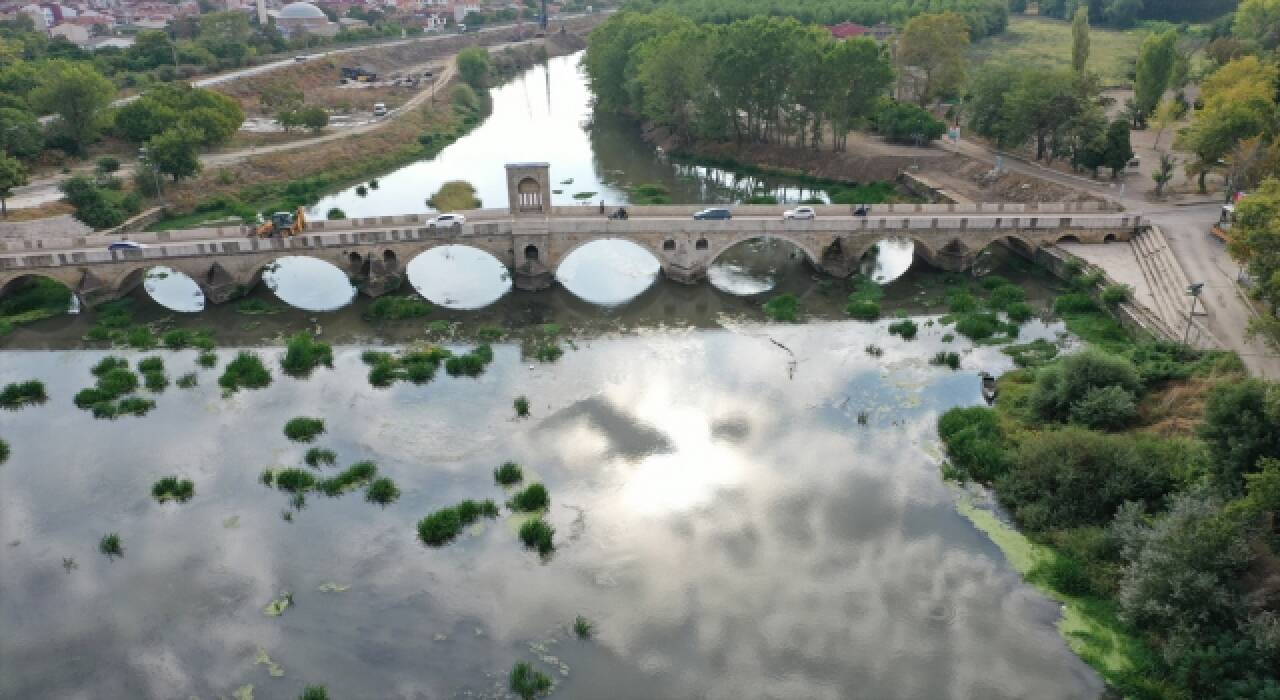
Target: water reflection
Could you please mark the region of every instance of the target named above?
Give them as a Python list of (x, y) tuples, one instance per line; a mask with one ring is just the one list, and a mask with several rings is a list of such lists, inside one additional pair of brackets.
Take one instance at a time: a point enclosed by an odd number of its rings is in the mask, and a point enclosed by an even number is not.
[(744, 241), (732, 246), (717, 257), (708, 270), (708, 277), (711, 284), (721, 291), (738, 296), (750, 296), (774, 290), (780, 277), (803, 274), (805, 264), (804, 253), (793, 244), (784, 240), (768, 238)]
[(149, 268), (145, 274), (144, 287), (147, 293), (155, 302), (169, 310), (186, 313), (193, 313), (203, 311), (205, 307), (205, 296), (195, 281), (186, 274), (164, 266)]
[[(985, 537), (957, 515), (935, 460), (937, 414), (950, 407), (980, 402), (977, 370), (1001, 371), (1012, 365), (999, 349), (941, 342), (944, 329), (921, 320), (921, 338), (907, 343), (876, 324), (749, 325), (730, 331), (674, 331), (582, 342), (558, 363), (528, 369), (516, 346), (498, 345), (494, 362), (480, 380), (440, 376), (426, 386), (369, 387), (360, 347), (337, 347), (332, 370), (224, 399), (208, 370), (195, 389), (165, 392), (139, 432), (56, 401), (5, 417), (13, 457), (0, 473), (0, 623), (0, 695), (7, 697), (226, 697), (249, 683), (268, 696), (296, 697), (304, 684), (324, 682), (333, 697), (503, 697), (511, 664), (524, 659), (557, 679), (556, 698), (1075, 699), (1096, 698), (1103, 686), (1057, 635), (1058, 605), (1026, 587)], [(467, 498), (505, 498), (491, 480), (494, 465), (515, 460), (551, 490), (558, 552), (546, 563), (520, 548), (517, 518), (505, 515), (442, 549), (426, 549), (415, 540), (415, 524), (424, 514)], [(337, 451), (341, 465), (368, 458), (403, 490), (400, 501), (384, 509), (366, 503), (360, 493), (312, 500), (290, 523), (279, 518), (288, 496), (257, 483), (261, 467), (300, 464), (304, 450), (281, 435), (281, 424), (304, 409), (328, 422), (320, 445)], [(38, 376), (63, 397), (86, 385), (102, 352), (11, 353), (0, 367), (0, 382)], [(198, 484), (195, 500), (159, 506), (148, 495), (152, 480), (175, 470)], [(565, 628), (579, 613), (595, 621), (598, 634), (589, 644), (571, 639)], [(119, 531), (127, 554), (112, 563), (96, 553), (97, 539)], [(943, 347), (964, 353), (964, 371), (933, 367), (925, 359)], [(170, 373), (199, 371), (192, 353), (163, 353)], [(297, 603), (277, 619), (261, 612), (284, 589)], [(533, 399), (533, 419), (511, 421), (511, 396)], [(260, 648), (284, 668), (281, 680), (254, 662)], [(1052, 337), (1062, 326), (1031, 323), (1023, 337)], [(794, 351), (799, 370), (787, 372), (788, 354), (770, 339)], [(862, 351), (872, 341), (885, 348), (879, 359)], [(265, 349), (264, 362), (277, 367), (279, 349)], [(352, 587), (344, 593), (323, 592), (329, 582)]]
[(346, 306), (355, 297), (357, 290), (343, 271), (328, 262), (304, 256), (286, 256), (276, 260), (263, 271), (262, 280), (277, 296), (280, 300), (294, 307), (307, 311), (333, 311)]
[(495, 302), (512, 288), (510, 273), (504, 265), (489, 253), (468, 246), (448, 245), (434, 248), (416, 256), (406, 267), (409, 280), (419, 294), (436, 304), (451, 309), (468, 310), (481, 308)]
[(591, 241), (576, 249), (563, 259), (555, 273), (559, 283), (580, 299), (603, 306), (618, 306), (635, 298), (653, 285), (661, 270), (661, 264), (651, 253), (633, 242), (617, 239)]
[(915, 244), (909, 239), (896, 237), (880, 240), (874, 249), (864, 256), (860, 269), (861, 274), (868, 276), (877, 283), (887, 284), (896, 280), (909, 270), (913, 262)]

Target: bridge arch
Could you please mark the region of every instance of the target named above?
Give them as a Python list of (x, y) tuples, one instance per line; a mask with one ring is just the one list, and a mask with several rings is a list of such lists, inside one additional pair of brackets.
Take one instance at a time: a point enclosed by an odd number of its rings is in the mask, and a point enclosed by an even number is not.
[(76, 274), (68, 275), (56, 269), (18, 270), (13, 274), (0, 277), (0, 299), (5, 298), (9, 295), (16, 292), (26, 285), (37, 279), (44, 279), (59, 283), (71, 290), (74, 295), (77, 291), (81, 274), (72, 270)]
[(805, 239), (785, 233), (743, 232), (724, 237), (724, 242), (709, 243), (703, 250), (707, 250), (706, 263), (709, 268), (718, 258), (735, 245), (752, 240), (780, 240), (788, 243), (801, 251), (805, 256), (808, 262), (816, 268), (821, 269), (822, 251)]

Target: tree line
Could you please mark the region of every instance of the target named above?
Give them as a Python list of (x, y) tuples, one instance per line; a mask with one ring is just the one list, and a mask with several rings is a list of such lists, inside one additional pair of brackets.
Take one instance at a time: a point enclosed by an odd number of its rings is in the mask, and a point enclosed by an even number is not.
[(846, 148), (848, 131), (871, 122), (892, 138), (905, 140), (937, 138), (946, 126), (916, 106), (889, 104), (885, 97), (895, 75), (886, 48), (866, 37), (836, 42), (823, 28), (803, 25), (793, 18), (757, 17), (723, 25), (703, 24), (666, 12), (647, 14), (624, 12), (611, 18), (592, 33), (584, 64), (600, 110), (630, 114), (667, 127), (682, 144), (703, 140), (788, 144), (816, 148), (830, 135), (837, 151)]
[[(1233, 11), (1240, 0), (1038, 0), (1038, 15), (1064, 19), (1072, 18), (1080, 8), (1084, 8), (1095, 21), (1117, 28), (1133, 27), (1139, 20), (1158, 20), (1172, 22), (1199, 22), (1213, 19)], [(1014, 0), (1010, 3), (1011, 11), (1024, 12), (1029, 4), (1027, 0)]]
[(1008, 10), (1006, 0), (808, 0), (802, 3), (791, 0), (630, 0), (626, 8), (643, 13), (666, 11), (688, 18), (697, 23), (727, 24), (757, 17), (791, 17), (804, 24), (832, 25), (846, 21), (870, 25), (883, 22), (901, 26), (913, 17), (923, 14), (937, 14), (950, 11), (962, 15), (975, 38), (1002, 33), (1007, 26)]

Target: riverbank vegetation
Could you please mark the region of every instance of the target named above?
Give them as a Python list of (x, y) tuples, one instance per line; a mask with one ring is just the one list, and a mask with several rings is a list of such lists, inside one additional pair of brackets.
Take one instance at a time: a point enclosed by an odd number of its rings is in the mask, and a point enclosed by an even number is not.
[(413, 295), (387, 296), (380, 297), (371, 302), (363, 315), (366, 320), (373, 321), (393, 321), (419, 318), (428, 315), (432, 310), (432, 305), (428, 302)]
[(947, 447), (949, 476), (987, 483), (1033, 546), (1025, 567), (1029, 579), (1068, 603), (1062, 626), (1072, 647), (1120, 693), (1130, 697), (1263, 698), (1280, 692), (1274, 670), (1280, 661), (1274, 583), (1279, 542), (1274, 525), (1280, 510), (1280, 441), (1273, 428), (1280, 423), (1280, 386), (1246, 378), (1237, 357), (1219, 352), (1203, 353), (1173, 344), (1131, 340), (1105, 350), (1097, 347), (1056, 359), (1044, 356), (1000, 378), (995, 408), (954, 408), (939, 419), (939, 432)]
[(368, 381), (373, 387), (384, 388), (399, 380), (405, 380), (418, 384), (426, 383), (433, 379), (441, 364), (453, 354), (447, 349), (439, 346), (431, 345), (424, 348), (410, 348), (397, 355), (381, 351), (365, 351), (360, 358), (369, 368)]
[(0, 301), (0, 337), (12, 332), (17, 326), (60, 315), (66, 313), (71, 304), (72, 296), (71, 290), (60, 282), (42, 277), (34, 277), (11, 284)]
[(491, 346), (487, 344), (481, 344), (469, 352), (459, 355), (451, 355), (445, 361), (445, 369), (448, 374), (455, 377), (459, 376), (476, 377), (483, 373), (488, 364), (492, 362), (494, 356)]
[(761, 306), (763, 310), (774, 321), (797, 322), (799, 318), (800, 301), (794, 294), (785, 293), (772, 298)]
[(286, 344), (286, 350), (281, 359), (282, 370), (288, 375), (297, 378), (307, 378), (317, 366), (333, 367), (333, 354), (331, 345), (317, 340), (309, 331), (302, 331), (290, 337)]
[(926, 12), (937, 13), (952, 11), (960, 14), (975, 36), (997, 34), (1004, 30), (1009, 16), (1008, 4), (1000, 0), (933, 0), (929, 2), (905, 2), (883, 3), (860, 0), (836, 0), (820, 3), (777, 3), (770, 0), (633, 0), (627, 5), (630, 10), (649, 12), (666, 11), (702, 23), (726, 24), (761, 16), (789, 17), (806, 24), (832, 25), (847, 21), (867, 25), (883, 22), (900, 26), (912, 18)]
[[(95, 418), (106, 419), (114, 419), (122, 415), (143, 416), (155, 407), (155, 402), (149, 399), (131, 395), (139, 388), (139, 378), (130, 368), (127, 360), (113, 355), (102, 358), (90, 371), (97, 379), (94, 387), (83, 389), (76, 394), (73, 400), (78, 408), (91, 411)], [(167, 380), (160, 371), (160, 377), (167, 386)]]

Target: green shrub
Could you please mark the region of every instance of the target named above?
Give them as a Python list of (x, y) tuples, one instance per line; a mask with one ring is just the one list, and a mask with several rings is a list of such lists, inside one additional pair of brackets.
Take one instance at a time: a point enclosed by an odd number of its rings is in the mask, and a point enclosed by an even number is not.
[(509, 505), (513, 510), (525, 512), (534, 512), (549, 508), (550, 502), (548, 490), (541, 483), (535, 482), (513, 495)]
[(952, 462), (963, 474), (977, 481), (989, 482), (1004, 474), (1009, 469), (1009, 458), (996, 412), (986, 407), (951, 408), (939, 418), (938, 433), (946, 446), (948, 456)]
[(581, 615), (577, 615), (575, 619), (573, 627), (575, 635), (580, 639), (587, 639), (591, 637), (594, 629), (593, 625), (588, 619)]
[(125, 335), (124, 340), (125, 344), (132, 348), (145, 350), (154, 348), (158, 343), (152, 331), (147, 326), (136, 326), (128, 330)]
[(260, 299), (245, 299), (238, 303), (237, 308), (238, 313), (246, 315), (268, 315), (284, 312), (284, 307), (270, 304)]
[(137, 370), (142, 373), (158, 371), (163, 373), (164, 367), (163, 359), (158, 356), (151, 356), (138, 361)]
[(309, 466), (318, 468), (322, 466), (331, 466), (336, 463), (336, 454), (333, 450), (325, 448), (312, 447), (305, 453), (304, 462)]
[(25, 406), (42, 404), (49, 399), (44, 384), (38, 380), (29, 380), (27, 381), (7, 384), (0, 392), (0, 407), (13, 410), (19, 409)]
[(1060, 315), (1071, 314), (1096, 313), (1100, 310), (1095, 301), (1087, 293), (1067, 293), (1059, 296), (1054, 300), (1053, 312)]
[(482, 342), (487, 343), (491, 343), (499, 341), (505, 336), (505, 332), (502, 328), (494, 327), (482, 327), (477, 332), (477, 338)]
[(186, 502), (194, 496), (194, 483), (187, 479), (179, 480), (175, 475), (159, 479), (153, 486), (152, 491), (153, 498), (162, 503), (172, 499), (180, 502)]
[(295, 417), (287, 422), (283, 431), (287, 438), (296, 442), (311, 442), (319, 435), (325, 432), (325, 425), (322, 419), (306, 417)]
[(888, 326), (889, 333), (901, 336), (905, 340), (911, 340), (915, 338), (918, 331), (918, 325), (913, 321), (909, 319), (904, 319), (893, 323)]
[(782, 294), (770, 300), (763, 305), (764, 312), (775, 321), (781, 321), (794, 322), (798, 320), (799, 308), (799, 301), (793, 294)]
[(333, 364), (333, 353), (330, 345), (315, 339), (310, 332), (303, 331), (289, 338), (286, 347), (286, 351), (281, 360), (282, 369), (287, 375), (298, 378), (307, 377), (316, 367), (321, 365), (332, 368)]
[(531, 700), (550, 691), (553, 683), (548, 676), (536, 670), (529, 664), (525, 662), (520, 662), (515, 664), (511, 672), (509, 682), (510, 690), (524, 700)]
[(845, 308), (846, 313), (852, 318), (865, 321), (873, 321), (879, 318), (881, 314), (881, 308), (878, 302), (858, 299), (850, 301)]
[(1124, 358), (1090, 348), (1065, 357), (1056, 363), (1042, 368), (1037, 373), (1035, 386), (1029, 397), (1030, 405), (1034, 413), (1042, 419), (1062, 421), (1068, 418), (1073, 405), (1082, 400), (1091, 389), (1115, 386), (1136, 397), (1141, 389), (1137, 373), (1131, 362)]
[(1025, 323), (1031, 319), (1034, 315), (1034, 310), (1032, 306), (1025, 302), (1011, 302), (1005, 309), (1006, 314), (1010, 321), (1017, 324)]
[(1012, 304), (1019, 303), (1024, 303), (1026, 299), (1026, 292), (1020, 287), (1012, 285), (1003, 285), (993, 290), (988, 301), (990, 307), (997, 310), (1003, 310), (1007, 311)]
[(976, 310), (978, 305), (977, 300), (973, 295), (967, 292), (961, 291), (952, 294), (948, 296), (948, 306), (951, 313), (963, 313)]
[(1069, 419), (1071, 423), (1098, 430), (1119, 430), (1130, 424), (1136, 416), (1137, 412), (1136, 402), (1132, 393), (1118, 386), (1090, 387), (1082, 397), (1071, 405), (1069, 411)]
[(974, 341), (978, 341), (990, 338), (995, 335), (1004, 327), (997, 316), (993, 313), (987, 312), (977, 312), (966, 314), (956, 320), (955, 327), (956, 332)]
[(1109, 285), (1103, 289), (1100, 296), (1103, 302), (1109, 306), (1114, 306), (1129, 301), (1132, 295), (1132, 288), (1127, 285), (1118, 283)]
[(217, 382), (229, 394), (243, 388), (252, 389), (264, 388), (271, 383), (271, 376), (258, 354), (248, 351), (240, 351), (234, 359), (226, 365), (224, 372)]
[(523, 473), (521, 467), (517, 464), (513, 462), (506, 462), (494, 470), (494, 474), (495, 482), (502, 486), (511, 486), (520, 483), (523, 479)]
[(118, 413), (139, 416), (145, 415), (155, 408), (156, 403), (152, 400), (139, 397), (128, 397), (121, 399), (118, 403)]
[(1018, 367), (1039, 367), (1053, 360), (1058, 355), (1058, 346), (1044, 339), (1037, 339), (1029, 343), (1002, 347), (1002, 352), (1010, 356)]
[(1244, 483), (1244, 475), (1256, 469), (1261, 458), (1280, 456), (1280, 388), (1261, 380), (1247, 379), (1239, 381), (1223, 383), (1213, 388), (1208, 394), (1204, 412), (1204, 420), (1199, 429), (1199, 436), (1209, 444), (1213, 457), (1212, 469), (1216, 482), (1230, 493), (1239, 493)]
[(1013, 284), (1007, 278), (997, 275), (989, 275), (981, 278), (981, 284), (984, 289), (990, 290), (994, 290), (1000, 287), (1007, 286)]
[(150, 391), (157, 393), (161, 392), (169, 386), (169, 380), (163, 371), (147, 371), (143, 373), (143, 382), (145, 387)]
[(139, 382), (137, 375), (127, 368), (117, 368), (110, 370), (100, 376), (97, 382), (97, 388), (102, 394), (104, 399), (111, 400), (132, 392), (138, 388)]
[(108, 372), (114, 369), (129, 369), (128, 361), (123, 358), (115, 356), (105, 356), (90, 370), (93, 375), (100, 378)]
[(534, 357), (540, 362), (548, 363), (557, 361), (563, 354), (563, 349), (556, 343), (552, 341), (544, 341), (536, 344), (533, 353)]
[(307, 686), (298, 700), (329, 700), (329, 696), (325, 687), (323, 686)]
[(388, 478), (384, 477), (376, 479), (370, 483), (366, 491), (366, 500), (370, 502), (385, 506), (397, 500), (400, 495), (400, 491), (393, 481)]
[(519, 537), (526, 548), (535, 549), (543, 557), (549, 556), (554, 550), (554, 528), (540, 518), (527, 521), (519, 528)]
[(427, 315), (433, 310), (431, 304), (426, 301), (413, 296), (383, 296), (373, 301), (362, 315), (368, 320), (400, 320), (423, 317)]

